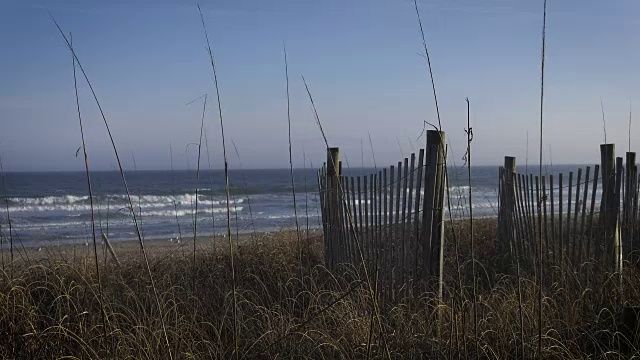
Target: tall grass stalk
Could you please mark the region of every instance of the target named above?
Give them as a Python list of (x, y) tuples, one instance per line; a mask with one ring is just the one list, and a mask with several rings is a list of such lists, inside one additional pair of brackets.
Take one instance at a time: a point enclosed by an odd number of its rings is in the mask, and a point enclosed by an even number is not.
[(413, 142), (409, 136), (405, 128), (405, 136), (406, 136), (410, 146), (412, 153), (416, 153), (415, 147)]
[(604, 142), (606, 144), (607, 144), (607, 140), (606, 123), (605, 114), (602, 97), (600, 100), (601, 110), (601, 114), (603, 126)]
[(374, 163), (374, 167), (377, 171), (377, 165), (375, 157), (375, 153), (370, 132), (368, 132), (368, 136), (371, 150), (372, 154), (372, 158)]
[(629, 111), (628, 130), (628, 151), (631, 152), (631, 132), (632, 118), (632, 114), (631, 101), (629, 104)]
[[(316, 205), (315, 207), (316, 213), (316, 218), (318, 223), (318, 227), (322, 227), (320, 211), (319, 205), (320, 203), (319, 195), (319, 191), (315, 192), (315, 197), (314, 197)], [(310, 168), (313, 169), (314, 169), (313, 160), (310, 159)]]
[(475, 358), (478, 359), (478, 328), (477, 305), (477, 285), (476, 266), (475, 245), (474, 238), (473, 215), (472, 188), (472, 158), (471, 145), (473, 138), (473, 132), (470, 123), (470, 103), (468, 98), (466, 98), (467, 110), (467, 127), (466, 131), (467, 139), (467, 147), (466, 156), (468, 180), (468, 199), (469, 215), (470, 239), (472, 270), (473, 294), (472, 304), (473, 308), (474, 335), (475, 353)]
[(229, 170), (224, 130), (224, 126), (218, 81), (215, 62), (210, 43), (207, 30), (199, 3), (198, 8), (206, 40), (209, 58), (212, 69), (216, 94), (221, 131), (224, 164), (225, 182), (226, 203), (227, 225), (227, 233), (229, 248), (230, 263), (232, 279), (232, 295), (233, 309), (232, 316), (234, 337), (234, 357), (239, 360), (238, 330), (237, 311), (237, 287), (235, 274), (234, 261), (233, 242), (231, 236), (230, 192), (229, 181)]
[(525, 145), (526, 149), (525, 156), (525, 174), (527, 175), (529, 174), (528, 170), (529, 158), (529, 133), (527, 129), (526, 134), (526, 138)]
[[(456, 250), (456, 261), (458, 276), (458, 285), (462, 297), (462, 279), (458, 253), (458, 238), (453, 223), (451, 204), (451, 196), (449, 184), (447, 180), (448, 168), (447, 152), (445, 148), (445, 143), (440, 134), (440, 146), (444, 151), (444, 155), (443, 159), (444, 163), (444, 167), (442, 177), (442, 183), (446, 188), (446, 194), (449, 218), (451, 224), (452, 232)], [(432, 88), (432, 92), (438, 125), (437, 129), (441, 134), (442, 128), (441, 119), (438, 102), (437, 92), (434, 79), (433, 70), (427, 45), (423, 27), (417, 2), (417, 0), (414, 0), (414, 5), (419, 27), (424, 53), (424, 57), (427, 61), (429, 76)], [(441, 316), (438, 316), (438, 325), (437, 333), (440, 334)], [(443, 283), (439, 284), (439, 288), (442, 289)], [(437, 277), (443, 282), (441, 275)], [(443, 293), (439, 292), (440, 300)], [(436, 191), (440, 191), (440, 189), (436, 189)]]
[(425, 57), (427, 61), (429, 73), (430, 80), (431, 82), (433, 95), (437, 117), (438, 125), (438, 131), (442, 131), (442, 127), (441, 122), (436, 89), (430, 57), (428, 49), (421, 19), (420, 14), (417, 3), (417, 0), (414, 0), (414, 4), (417, 17), (419, 25)]
[(193, 254), (194, 276), (194, 291), (196, 287), (195, 280), (195, 271), (196, 253), (197, 231), (198, 202), (198, 194), (200, 183), (200, 168), (201, 156), (202, 142), (204, 127), (204, 120), (206, 112), (206, 108), (208, 96), (208, 94), (204, 94), (203, 108), (202, 113), (200, 131), (198, 146), (198, 153), (196, 169), (196, 182), (195, 197), (194, 201), (195, 203), (193, 235)]
[(302, 280), (302, 249), (300, 237), (300, 230), (297, 209), (297, 205), (294, 176), (293, 174), (292, 151), (291, 128), (290, 101), (289, 86), (288, 64), (286, 46), (283, 42), (283, 48), (285, 71), (286, 86), (287, 108), (288, 136), (288, 148), (290, 171), (290, 177), (292, 190), (294, 213), (296, 228), (296, 234), (298, 250), (298, 254), (300, 263), (300, 276)]
[[(209, 197), (211, 205), (211, 211), (212, 233), (212, 251), (214, 255), (216, 250), (215, 245), (216, 232), (215, 225), (215, 218), (213, 196), (213, 190), (214, 186), (212, 169), (209, 149), (207, 132), (205, 130), (205, 143), (207, 155), (208, 171), (209, 171), (210, 193)], [(251, 206), (249, 206), (250, 212), (251, 216)]]
[[(104, 300), (101, 276), (99, 265), (96, 232), (93, 194), (92, 185), (88, 162), (88, 155), (86, 145), (82, 118), (79, 100), (76, 71), (76, 59), (72, 56), (73, 75), (75, 100), (81, 138), (87, 187), (90, 205), (90, 215), (95, 267), (98, 286), (99, 297), (98, 301), (100, 306), (103, 329), (103, 338), (105, 349), (107, 349), (107, 327), (106, 312), (104, 306)], [(72, 43), (72, 35), (69, 35), (71, 45)]]
[(165, 324), (162, 307), (160, 302), (159, 297), (149, 263), (147, 254), (144, 245), (144, 241), (134, 208), (129, 189), (123, 169), (119, 154), (105, 115), (94, 89), (84, 69), (68, 39), (51, 13), (50, 16), (60, 33), (69, 49), (72, 53), (74, 58), (86, 81), (92, 94), (106, 128), (117, 162), (119, 171), (126, 191), (129, 208), (131, 213), (143, 258), (153, 291), (155, 301), (161, 316), (160, 320), (162, 327), (163, 335), (167, 348), (170, 359), (172, 360), (173, 356)]
[[(13, 234), (13, 228), (10, 213), (9, 203), (7, 190), (6, 183), (5, 175), (2, 158), (0, 155), (0, 173), (2, 180), (3, 191), (5, 208), (6, 212), (7, 222), (9, 234), (8, 238), (9, 238), (10, 257), (9, 261), (10, 267), (10, 278), (13, 279), (13, 269), (14, 257)], [(4, 252), (3, 254), (3, 260), (4, 258)]]
[(306, 229), (306, 233), (307, 241), (309, 241), (309, 221), (308, 202), (308, 198), (307, 177), (306, 156), (305, 150), (303, 145), (303, 166), (304, 182), (305, 204)]
[(5, 272), (5, 265), (4, 246), (4, 234), (2, 228), (2, 220), (0, 220), (0, 249), (1, 263), (2, 271)]
[[(237, 205), (238, 203), (235, 192), (231, 192), (232, 201), (233, 205), (233, 212), (235, 225), (236, 241), (237, 242), (240, 236), (239, 233), (239, 224), (238, 207)], [(230, 186), (233, 187), (233, 185)]]
[[(537, 208), (538, 214), (537, 218), (538, 222), (538, 265), (539, 271), (538, 288), (538, 357), (542, 360), (542, 335), (543, 289), (543, 256), (542, 215), (542, 206), (546, 206), (546, 194), (542, 193), (542, 198), (538, 200)], [(540, 127), (539, 158), (539, 179), (542, 179), (543, 169), (543, 120), (544, 98), (544, 74), (546, 39), (546, 26), (547, 0), (544, 0), (543, 7), (542, 43), (541, 56), (540, 100), (540, 119), (539, 123)]]
[[(10, 263), (9, 281), (13, 282), (14, 278), (14, 260), (13, 237), (13, 230), (9, 206), (5, 175), (2, 158), (0, 155), (0, 175), (2, 179), (3, 193), (8, 226), (9, 228)], [(9, 326), (9, 336), (11, 343), (11, 355), (15, 357), (15, 331), (13, 326)], [(12, 311), (11, 318), (11, 322), (15, 323), (16, 318), (14, 313)], [(11, 309), (15, 306), (14, 302), (11, 297)], [(2, 255), (4, 266), (4, 251)]]
[[(374, 289), (371, 282), (371, 275), (367, 266), (359, 239), (358, 235), (355, 231), (353, 226), (349, 226), (352, 233), (365, 278), (368, 293), (372, 302), (372, 316), (375, 316), (383, 344), (386, 357), (389, 359), (391, 358), (387, 341), (380, 314), (380, 311), (377, 300), (377, 293)], [(314, 101), (304, 76), (301, 76), (314, 113), (314, 117), (318, 126), (327, 149), (329, 149), (329, 144), (318, 114)], [(351, 225), (353, 224), (353, 215), (350, 210), (349, 206), (345, 206), (349, 223)], [(346, 198), (342, 184), (338, 180), (338, 189), (343, 199)], [(335, 166), (335, 164), (327, 164), (327, 166)], [(372, 344), (368, 341), (367, 348)]]
[[(138, 221), (142, 236), (144, 238), (143, 214), (142, 211), (141, 203), (142, 193), (140, 187), (137, 188), (138, 200)], [(136, 174), (138, 173), (137, 164), (135, 158), (135, 154), (131, 153), (132, 160), (134, 173)]]
[(362, 136), (360, 140), (361, 164), (361, 173), (364, 174), (364, 156), (363, 141)]
[[(252, 235), (254, 244), (257, 244), (257, 237), (258, 239), (257, 233), (255, 227), (252, 209), (251, 200), (249, 193), (248, 184), (245, 174), (242, 174), (242, 179), (248, 206), (249, 210), (250, 219), (252, 228)], [(235, 142), (231, 139), (232, 144), (237, 158), (239, 163), (240, 168), (241, 172), (244, 169), (240, 155)], [(234, 199), (234, 205), (237, 204)], [(236, 220), (237, 218), (237, 210), (236, 212)]]
[(175, 182), (175, 177), (173, 161), (173, 155), (172, 144), (171, 141), (169, 145), (170, 149), (170, 168), (171, 172), (172, 190), (172, 202), (173, 202), (175, 218), (178, 230), (178, 240), (182, 240), (182, 235), (181, 228), (179, 220), (177, 206), (175, 190), (176, 183)]
[(400, 153), (403, 159), (404, 158), (405, 158), (404, 152), (398, 137), (396, 135), (396, 139), (399, 149)]

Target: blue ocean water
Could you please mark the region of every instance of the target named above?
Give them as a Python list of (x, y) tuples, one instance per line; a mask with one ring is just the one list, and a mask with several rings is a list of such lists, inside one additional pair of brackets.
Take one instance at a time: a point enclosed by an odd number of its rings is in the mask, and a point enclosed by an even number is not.
[[(196, 187), (198, 190), (197, 235), (207, 235), (226, 232), (226, 204), (224, 172), (220, 170), (201, 171), (199, 185), (194, 171), (129, 171), (125, 173), (135, 210), (139, 217), (144, 238), (171, 238), (193, 236)], [(5, 173), (6, 195), (14, 235), (26, 246), (89, 241), (91, 237), (91, 214), (86, 179), (83, 172), (42, 172), (38, 173)], [(234, 232), (271, 231), (295, 227), (295, 222), (289, 169), (265, 170), (231, 170), (230, 174), (231, 194), (231, 221)], [(106, 233), (113, 240), (134, 239), (136, 235), (122, 180), (118, 172), (91, 172), (97, 233)], [(317, 169), (295, 169), (294, 173), (298, 216), (301, 228), (306, 228), (308, 220), (310, 228), (320, 228)], [(473, 168), (473, 199), (474, 216), (492, 216), (496, 214), (498, 195), (498, 166), (480, 166)], [(466, 215), (468, 193), (466, 169), (450, 169), (449, 177), (452, 215), (459, 217)], [(9, 235), (6, 209), (3, 205), (0, 214), (0, 232), (4, 238)], [(343, 169), (346, 175), (364, 175), (375, 171), (375, 169)], [(577, 166), (556, 166), (553, 172), (575, 170)]]

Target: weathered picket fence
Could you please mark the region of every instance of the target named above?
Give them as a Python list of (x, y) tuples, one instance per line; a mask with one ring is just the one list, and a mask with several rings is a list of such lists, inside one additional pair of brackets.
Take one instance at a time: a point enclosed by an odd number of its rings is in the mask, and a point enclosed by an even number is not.
[(626, 165), (622, 157), (615, 157), (615, 144), (604, 144), (600, 146), (602, 163), (593, 167), (578, 168), (576, 173), (538, 176), (516, 173), (515, 157), (505, 157), (504, 164), (499, 171), (499, 199), (498, 224), (499, 244), (504, 254), (510, 255), (511, 260), (525, 270), (534, 270), (541, 264), (546, 268), (559, 270), (562, 274), (568, 270), (585, 269), (585, 265), (591, 265), (589, 269), (610, 272), (621, 272), (624, 259), (633, 260), (638, 249), (639, 222), (638, 203), (639, 182), (635, 152), (626, 152)]
[(338, 148), (329, 148), (326, 162), (318, 174), (324, 235), (325, 263), (331, 269), (346, 265), (361, 271), (367, 270), (371, 278), (378, 280), (378, 288), (382, 296), (393, 298), (399, 295), (400, 290), (429, 283), (436, 284), (432, 290), (442, 294), (443, 224), (444, 190), (446, 186), (444, 132), (428, 131), (426, 149), (421, 149), (416, 159), (416, 153), (412, 154), (402, 162), (366, 176), (343, 176)]

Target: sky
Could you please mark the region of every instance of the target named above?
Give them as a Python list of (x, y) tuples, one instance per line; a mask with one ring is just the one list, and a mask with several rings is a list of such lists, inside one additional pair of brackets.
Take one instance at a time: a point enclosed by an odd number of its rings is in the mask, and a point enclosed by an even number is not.
[[(291, 130), (294, 167), (318, 166), (326, 159), (325, 145), (301, 77), (306, 79), (330, 146), (339, 146), (346, 166), (392, 165), (425, 145), (421, 134), (426, 122), (437, 123), (431, 84), (413, 0), (241, 0), (203, 1), (201, 5), (216, 61), (228, 157), (231, 168), (286, 168), (289, 164), (287, 134), (287, 101), (283, 43), (287, 49), (290, 95)], [(216, 93), (203, 30), (195, 1), (0, 0), (0, 154), (6, 171), (54, 171), (83, 170), (84, 162), (75, 154), (81, 143), (75, 102), (71, 54), (49, 14), (56, 18), (66, 35), (71, 32), (75, 51), (91, 82), (104, 111), (125, 169), (170, 169), (172, 156), (175, 169), (195, 168), (203, 101), (190, 102), (207, 93), (205, 126), (212, 168), (224, 167)], [(516, 156), (518, 163), (538, 164), (540, 141), (540, 74), (543, 0), (418, 0), (431, 61), (442, 124), (449, 143), (449, 161), (461, 165), (466, 146), (467, 96), (470, 102), (473, 165), (501, 164), (505, 155)], [(640, 29), (640, 1), (548, 0), (543, 126), (544, 163), (597, 163), (604, 138), (603, 113), (604, 108), (607, 142), (617, 144), (618, 156), (629, 149), (629, 112), (640, 114), (640, 48), (636, 42)], [(91, 170), (113, 170), (117, 166), (105, 126), (85, 80), (79, 77), (79, 98)], [(640, 146), (640, 122), (632, 122), (631, 151)], [(207, 166), (203, 144), (202, 168)]]

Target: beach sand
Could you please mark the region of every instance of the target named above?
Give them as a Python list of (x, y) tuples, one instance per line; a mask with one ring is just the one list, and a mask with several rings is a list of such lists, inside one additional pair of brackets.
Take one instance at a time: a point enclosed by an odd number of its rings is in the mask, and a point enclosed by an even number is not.
[[(94, 249), (93, 244), (91, 240), (73, 244), (51, 244), (38, 247), (24, 247), (14, 243), (14, 259), (17, 264), (51, 263), (56, 261), (69, 262), (85, 261), (94, 259)], [(181, 238), (146, 239), (143, 244), (149, 260), (157, 260), (165, 258), (190, 256), (193, 252), (194, 241), (193, 237), (185, 237)], [(232, 240), (234, 244), (234, 250), (249, 247), (256, 247), (262, 244), (278, 240), (295, 238), (295, 230), (284, 229), (279, 231), (237, 234), (232, 234)], [(196, 252), (219, 253), (228, 253), (229, 243), (225, 235), (196, 236)], [(134, 258), (138, 258), (141, 254), (140, 242), (136, 239), (109, 241), (118, 261), (124, 261)], [(97, 250), (100, 261), (112, 262), (116, 261), (102, 238), (97, 238)], [(9, 264), (11, 254), (6, 240), (5, 241), (2, 257), (3, 262)], [(321, 230), (315, 229), (309, 229), (309, 237), (321, 237)], [(305, 230), (301, 230), (301, 238), (306, 238)]]

